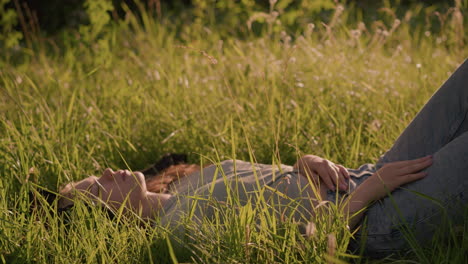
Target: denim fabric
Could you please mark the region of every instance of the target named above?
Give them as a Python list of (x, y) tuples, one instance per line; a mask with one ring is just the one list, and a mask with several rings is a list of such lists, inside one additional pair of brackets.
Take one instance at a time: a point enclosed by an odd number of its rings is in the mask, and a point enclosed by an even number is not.
[(446, 219), (456, 223), (463, 220), (463, 207), (467, 205), (468, 171), (468, 59), (454, 73), (435, 93), (398, 138), (389, 151), (384, 154), (376, 164), (376, 170), (390, 162), (414, 159), (433, 154), (433, 164), (426, 170), (428, 174), (425, 178), (405, 185), (395, 191), (389, 196), (371, 205), (368, 209), (364, 220), (366, 224), (356, 233), (356, 240), (351, 243), (350, 248), (355, 249), (362, 248), (367, 255), (378, 257), (383, 257), (390, 253), (409, 249), (409, 239), (423, 244), (430, 241), (436, 227)]

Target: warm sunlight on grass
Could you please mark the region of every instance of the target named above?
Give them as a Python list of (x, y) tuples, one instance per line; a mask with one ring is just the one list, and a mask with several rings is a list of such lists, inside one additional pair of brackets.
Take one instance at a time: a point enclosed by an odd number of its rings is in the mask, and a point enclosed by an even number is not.
[[(323, 23), (301, 24), (296, 31), (282, 30), (267, 11), (265, 19), (251, 22), (266, 27), (262, 33), (249, 32), (247, 22), (242, 24), (244, 35), (228, 37), (222, 26), (172, 24), (170, 19), (157, 20), (144, 13), (142, 23), (129, 13), (127, 19), (108, 25), (107, 29), (96, 33), (88, 28), (88, 41), (67, 38), (51, 41), (35, 39), (39, 44), (1, 51), (0, 73), (0, 263), (158, 263), (175, 261), (213, 263), (295, 263), (305, 261), (309, 263), (335, 263), (360, 261), (360, 257), (345, 251), (351, 235), (338, 213), (320, 218), (313, 224), (288, 222), (275, 219), (262, 207), (221, 208), (218, 222), (205, 222), (200, 226), (187, 222), (192, 245), (181, 249), (169, 238), (171, 230), (153, 224), (141, 225), (134, 219), (109, 220), (100, 210), (88, 209), (81, 203), (67, 220), (50, 210), (29, 211), (28, 192), (42, 187), (53, 190), (68, 182), (101, 172), (105, 167), (140, 169), (150, 164), (167, 152), (188, 153), (192, 162), (205, 164), (231, 158), (267, 163), (292, 165), (300, 154), (313, 153), (350, 167), (374, 162), (392, 143), (422, 105), (468, 54), (460, 32), (466, 32), (460, 10), (446, 14), (445, 24), (436, 29), (427, 23), (439, 23), (435, 14), (426, 21), (422, 18), (425, 11), (420, 5), (405, 13), (381, 10), (372, 21), (361, 21), (362, 13), (351, 7), (336, 5)], [(408, 256), (412, 260), (454, 263), (466, 260), (467, 239), (456, 234), (468, 232), (464, 227), (452, 231), (452, 239), (437, 238), (430, 249), (420, 249), (421, 254)], [(307, 228), (309, 236), (301, 236), (300, 228)]]

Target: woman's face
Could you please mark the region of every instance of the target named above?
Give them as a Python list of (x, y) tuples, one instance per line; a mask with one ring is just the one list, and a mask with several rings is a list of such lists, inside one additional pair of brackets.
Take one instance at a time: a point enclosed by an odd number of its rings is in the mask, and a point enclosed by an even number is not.
[(140, 201), (146, 197), (147, 190), (146, 187), (145, 179), (142, 173), (138, 172), (131, 172), (127, 170), (119, 170), (115, 172), (108, 167), (103, 173), (101, 177), (96, 180), (96, 184), (98, 185), (99, 197), (100, 199), (109, 204), (115, 204), (119, 206), (123, 203), (129, 203), (133, 208), (138, 208)]
[[(75, 183), (71, 183), (67, 185), (61, 190), (61, 194), (72, 199), (73, 194), (72, 193), (73, 189), (90, 198), (96, 200), (103, 202), (110, 206), (114, 209), (118, 209), (122, 204), (129, 205), (134, 209), (138, 209), (141, 204), (141, 201), (146, 198), (147, 192), (144, 175), (139, 172), (131, 172), (127, 170), (119, 170), (114, 172), (111, 168), (107, 168), (103, 173), (101, 177), (91, 176)], [(58, 206), (63, 207), (67, 207), (67, 201), (64, 201)], [(70, 200), (68, 204), (73, 204)]]

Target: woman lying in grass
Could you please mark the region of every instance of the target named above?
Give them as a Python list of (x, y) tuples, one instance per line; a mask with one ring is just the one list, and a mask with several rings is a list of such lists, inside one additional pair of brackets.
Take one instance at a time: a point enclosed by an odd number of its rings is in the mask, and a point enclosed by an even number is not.
[(116, 210), (122, 207), (128, 212), (133, 212), (145, 219), (160, 219), (164, 223), (176, 224), (183, 217), (190, 213), (194, 222), (204, 217), (213, 217), (219, 205), (243, 205), (248, 202), (254, 205), (264, 204), (283, 221), (313, 221), (323, 200), (339, 204), (351, 229), (355, 229), (365, 222), (366, 226), (357, 231), (350, 247), (354, 249), (363, 248), (366, 254), (373, 256), (383, 256), (395, 251), (404, 250), (407, 246), (407, 232), (411, 230), (417, 242), (430, 241), (435, 229), (446, 215), (453, 222), (463, 221), (463, 210), (467, 203), (468, 161), (468, 59), (457, 70), (432, 97), (398, 138), (391, 149), (384, 154), (375, 165), (366, 164), (357, 169), (348, 169), (315, 155), (306, 155), (300, 158), (294, 166), (257, 164), (243, 161), (228, 160), (202, 168), (196, 165), (179, 164), (173, 165), (153, 177), (150, 170), (139, 172), (106, 169), (100, 178), (92, 176), (78, 182), (67, 184), (60, 192), (59, 207), (63, 209), (73, 205), (73, 199), (78, 195), (88, 197)]

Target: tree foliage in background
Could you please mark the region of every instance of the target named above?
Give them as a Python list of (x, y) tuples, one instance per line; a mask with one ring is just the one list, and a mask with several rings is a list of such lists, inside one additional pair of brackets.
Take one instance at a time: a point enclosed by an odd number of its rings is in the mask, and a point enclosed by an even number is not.
[[(316, 0), (312, 1), (300, 0), (240, 0), (236, 1), (228, 0), (109, 0), (115, 8), (114, 18), (125, 16), (125, 5), (133, 12), (138, 12), (138, 6), (142, 4), (148, 9), (158, 9), (158, 15), (164, 15), (169, 14), (176, 18), (183, 13), (190, 12), (197, 18), (209, 22), (227, 23), (229, 25), (237, 25), (257, 12), (268, 12), (272, 5), (276, 5), (277, 9), (280, 14), (288, 13), (282, 22), (290, 25), (298, 18), (312, 17), (323, 11), (331, 10), (336, 4), (351, 5), (356, 5), (360, 8), (369, 8), (386, 5), (397, 6), (405, 6), (419, 4), (426, 6), (436, 5), (448, 8), (455, 5), (455, 1), (430, 0), (426, 1), (404, 0), (380, 0), (376, 1), (366, 0), (357, 1), (353, 0)], [(42, 30), (52, 33), (64, 28), (75, 28), (88, 21), (87, 14), (86, 0), (53, 0), (45, 1), (23, 0), (1, 0), (1, 6), (11, 10), (5, 13), (5, 9), (0, 9), (0, 15), (11, 17), (11, 11), (16, 12), (20, 9), (26, 13), (28, 8), (36, 16)]]
[[(354, 7), (356, 24), (360, 22), (374, 21), (381, 17), (387, 16), (391, 21), (383, 21), (383, 23), (392, 24), (396, 17), (410, 18), (406, 22), (418, 25), (425, 24), (427, 28), (421, 30), (437, 31), (442, 32), (451, 29), (451, 35), (442, 37), (451, 45), (461, 46), (464, 42), (463, 31), (468, 4), (468, 0), (440, 1), (426, 1), (422, 3), (410, 0), (354, 1), (348, 0), (237, 0), (177, 0), (173, 1), (157, 0), (101, 0), (97, 1), (79, 0), (55, 0), (43, 2), (28, 0), (0, 0), (1, 31), (0, 46), (7, 49), (18, 46), (22, 40), (30, 49), (34, 43), (42, 43), (42, 39), (57, 36), (59, 32), (64, 32), (69, 39), (77, 37), (88, 46), (96, 42), (97, 54), (106, 54), (109, 43), (104, 43), (100, 36), (106, 32), (105, 26), (112, 20), (127, 21), (129, 13), (133, 15), (143, 24), (143, 15), (151, 14), (185, 40), (192, 38), (191, 34), (200, 30), (216, 30), (226, 37), (231, 36), (246, 37), (250, 35), (259, 36), (263, 34), (279, 33), (285, 31), (289, 34), (301, 33), (319, 26), (324, 27), (338, 15), (340, 8)], [(408, 5), (413, 6), (416, 13), (406, 13)], [(380, 24), (373, 27), (386, 31)], [(415, 19), (422, 23), (414, 23)]]
[(1, 30), (0, 39), (0, 47), (10, 48), (15, 46), (19, 44), (19, 42), (23, 37), (22, 33), (14, 27), (18, 24), (18, 16), (14, 9), (8, 8), (7, 4), (11, 1), (9, 0), (0, 0), (0, 26)]
[(85, 4), (86, 12), (89, 18), (89, 25), (80, 25), (79, 31), (86, 45), (90, 46), (97, 63), (100, 65), (107, 66), (109, 61), (109, 56), (113, 56), (110, 51), (109, 43), (110, 39), (105, 37), (106, 31), (106, 26), (111, 20), (109, 12), (113, 10), (113, 3), (109, 0), (86, 0)]

